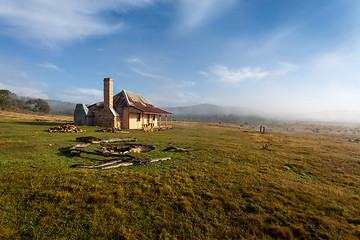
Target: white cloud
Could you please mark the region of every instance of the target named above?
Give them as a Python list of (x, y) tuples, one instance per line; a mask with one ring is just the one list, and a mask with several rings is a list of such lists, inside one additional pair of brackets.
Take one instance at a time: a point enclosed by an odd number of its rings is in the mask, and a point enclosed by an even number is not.
[(47, 62), (40, 64), (36, 64), (39, 66), (43, 68), (45, 68), (58, 71), (63, 71), (63, 70), (54, 64)]
[(179, 24), (182, 31), (184, 31), (195, 28), (199, 26), (205, 22), (213, 18), (217, 15), (223, 12), (228, 9), (237, 2), (234, 0), (195, 0), (197, 1), (191, 0), (179, 0), (180, 7), (180, 22)]
[(208, 78), (212, 80), (228, 84), (233, 84), (244, 81), (244, 80), (249, 79), (261, 79), (267, 75), (268, 75), (268, 72), (267, 72), (262, 69), (257, 67), (255, 68), (246, 67), (238, 69), (230, 70), (227, 66), (221, 65), (214, 65), (214, 66), (210, 68), (210, 72), (199, 72), (199, 74), (203, 75)]
[(92, 104), (98, 102), (103, 101), (103, 91), (95, 89), (77, 88), (73, 88), (57, 94), (56, 97), (64, 101), (68, 102), (79, 103)]
[(15, 37), (34, 40), (45, 46), (50, 47), (57, 47), (58, 44), (67, 41), (81, 39), (95, 35), (109, 34), (122, 28), (124, 23), (118, 22), (109, 23), (105, 21), (104, 12), (111, 11), (124, 12), (131, 9), (143, 7), (151, 4), (154, 0), (129, 0), (85, 1), (79, 1), (65, 0), (61, 1), (33, 0), (4, 0), (1, 2), (0, 15), (0, 20), (4, 26), (1, 33)]

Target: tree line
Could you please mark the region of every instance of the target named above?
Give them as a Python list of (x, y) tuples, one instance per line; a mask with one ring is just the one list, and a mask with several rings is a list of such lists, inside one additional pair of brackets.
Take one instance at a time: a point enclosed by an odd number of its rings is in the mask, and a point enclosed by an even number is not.
[(50, 111), (50, 107), (48, 103), (44, 100), (39, 98), (37, 99), (30, 98), (28, 99), (23, 98), (23, 97), (19, 98), (13, 93), (8, 90), (2, 89), (0, 89), (0, 107), (2, 110), (9, 109), (7, 110), (14, 109), (22, 109), (36, 112), (49, 113)]

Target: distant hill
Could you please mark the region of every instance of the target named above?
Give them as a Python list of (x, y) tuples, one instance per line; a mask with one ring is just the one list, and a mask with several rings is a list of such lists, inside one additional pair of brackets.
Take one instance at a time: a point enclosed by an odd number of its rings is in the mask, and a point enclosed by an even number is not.
[(210, 104), (201, 104), (197, 105), (178, 107), (163, 107), (166, 111), (173, 112), (175, 120), (184, 121), (214, 122), (241, 124), (247, 125), (252, 124), (262, 123), (270, 121), (260, 116), (264, 115), (261, 112), (254, 109), (249, 108), (235, 107), (226, 107)]
[(201, 104), (197, 105), (178, 107), (164, 107), (164, 109), (173, 113), (177, 116), (191, 115), (194, 116), (203, 116), (224, 115), (236, 115), (240, 116), (257, 115), (261, 115), (261, 112), (255, 109), (239, 107), (227, 107), (210, 104)]
[(44, 100), (49, 104), (50, 108), (50, 113), (55, 114), (69, 115), (73, 115), (74, 110), (76, 106), (76, 104), (75, 103), (65, 102), (54, 100)]

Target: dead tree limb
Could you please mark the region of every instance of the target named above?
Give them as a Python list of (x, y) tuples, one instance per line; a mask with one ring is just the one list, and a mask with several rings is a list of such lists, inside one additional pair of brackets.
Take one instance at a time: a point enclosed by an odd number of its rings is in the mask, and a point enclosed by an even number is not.
[(188, 152), (192, 150), (189, 149), (181, 148), (175, 146), (171, 146), (167, 148), (162, 151), (168, 151), (172, 150), (184, 152)]
[(118, 142), (136, 142), (137, 140), (137, 138), (135, 137), (118, 137), (120, 138), (115, 138), (101, 139), (100, 142), (101, 143)]
[(76, 140), (78, 141), (90, 143), (99, 143), (101, 139), (99, 138), (97, 138), (92, 136), (89, 136), (85, 137), (77, 137)]
[(91, 136), (87, 136), (89, 137), (79, 137), (75, 139), (78, 141), (92, 143), (101, 143), (118, 142), (136, 142), (137, 140), (137, 138), (135, 137), (124, 137), (112, 138), (108, 138), (102, 139)]
[(71, 151), (76, 149), (78, 148), (82, 148), (87, 147), (91, 144), (89, 143), (79, 143), (75, 144), (71, 146), (67, 149), (66, 148), (66, 152), (71, 152)]
[(147, 159), (143, 159), (139, 161), (128, 162), (124, 162), (107, 166), (100, 168), (102, 169), (106, 169), (115, 168), (123, 166), (128, 166), (136, 164), (142, 164), (147, 163), (160, 161), (169, 160), (172, 158), (170, 157), (166, 157), (162, 158)]
[(135, 157), (132, 158), (134, 159), (120, 159), (107, 161), (103, 163), (94, 165), (81, 165), (79, 164), (71, 166), (71, 167), (75, 168), (95, 168), (108, 169), (115, 168), (123, 166), (128, 166), (136, 164), (145, 164), (147, 163), (160, 161), (169, 160), (171, 159), (171, 157), (157, 158), (151, 159), (147, 159)]

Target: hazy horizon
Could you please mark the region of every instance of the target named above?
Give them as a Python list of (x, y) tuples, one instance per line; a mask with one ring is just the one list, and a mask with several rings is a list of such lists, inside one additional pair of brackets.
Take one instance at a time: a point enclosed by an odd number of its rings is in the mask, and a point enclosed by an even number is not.
[(20, 0), (16, 1), (3, 1), (0, 10), (0, 89), (8, 89), (16, 95), (88, 104), (103, 100), (103, 78), (108, 77), (114, 78), (114, 94), (124, 89), (142, 94), (157, 106), (173, 107), (208, 103), (223, 106), (238, 106), (261, 111), (268, 115), (286, 118), (313, 118), (360, 122), (360, 80), (360, 50), (358, 24), (360, 16), (360, 2), (351, 0), (339, 1), (316, 1), (270, 0), (266, 1), (206, 0), (193, 1), (187, 0), (135, 0), (131, 1), (111, 0), (104, 2), (85, 1), (75, 2), (69, 0), (58, 2)]

